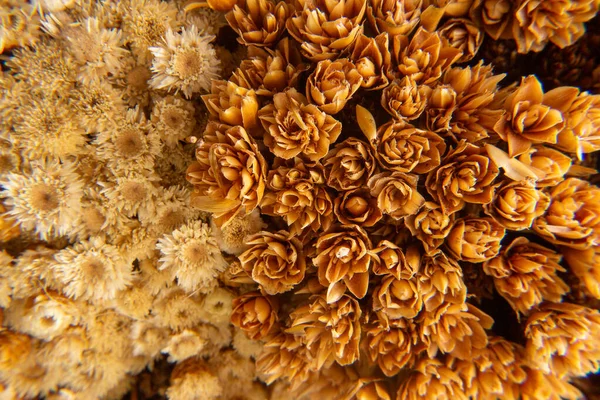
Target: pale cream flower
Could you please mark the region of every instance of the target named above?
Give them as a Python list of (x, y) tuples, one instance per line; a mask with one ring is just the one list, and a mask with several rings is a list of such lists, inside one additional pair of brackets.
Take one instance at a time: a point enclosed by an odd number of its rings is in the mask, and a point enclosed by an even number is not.
[(134, 217), (139, 212), (152, 213), (155, 209), (155, 204), (158, 195), (157, 182), (160, 178), (155, 175), (149, 175), (132, 172), (123, 176), (117, 176), (108, 181), (98, 181), (97, 184), (103, 189), (99, 192), (108, 199), (110, 203), (110, 207), (129, 217)]
[(195, 93), (210, 90), (212, 80), (218, 79), (220, 71), (220, 64), (214, 48), (210, 43), (214, 40), (214, 36), (202, 35), (193, 24), (188, 31), (183, 27), (181, 33), (176, 33), (169, 29), (166, 33), (163, 43), (159, 46), (149, 48), (154, 57), (152, 68), (154, 75), (150, 82), (151, 88), (181, 91), (188, 99)]
[(191, 135), (196, 125), (195, 116), (194, 104), (177, 97), (172, 96), (168, 96), (154, 104), (152, 111), (151, 120), (160, 136), (167, 146), (172, 147), (177, 146), (178, 141), (182, 140)]

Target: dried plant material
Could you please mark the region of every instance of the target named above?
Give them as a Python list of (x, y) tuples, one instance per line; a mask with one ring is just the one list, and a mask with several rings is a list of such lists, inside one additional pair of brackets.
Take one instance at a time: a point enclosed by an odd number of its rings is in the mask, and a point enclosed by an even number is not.
[(306, 95), (309, 102), (318, 106), (320, 110), (332, 115), (338, 113), (352, 97), (361, 85), (363, 81), (362, 75), (358, 71), (353, 63), (348, 59), (342, 58), (334, 61), (326, 60), (320, 61), (315, 69), (308, 79), (306, 89)]
[(429, 97), (426, 112), (425, 110), (426, 124), (427, 128), (437, 133), (447, 132), (451, 129), (450, 124), (453, 114), (456, 109), (457, 105), (456, 101), (457, 97), (456, 91), (449, 85), (437, 85), (431, 92)]
[(600, 189), (585, 181), (575, 178), (568, 178), (554, 187), (550, 193), (551, 202), (545, 214), (539, 217), (534, 223), (533, 228), (538, 234), (551, 243), (561, 245), (580, 250), (584, 250), (598, 244), (600, 240), (600, 230), (596, 216), (600, 211), (596, 210), (600, 205)]
[(600, 334), (600, 313), (596, 310), (568, 303), (547, 303), (529, 317), (525, 331), (527, 342), (525, 354), (531, 365), (547, 374), (552, 373), (559, 378), (577, 376), (583, 376), (598, 369), (600, 362), (600, 351), (597, 346), (597, 341)]
[(379, 33), (387, 32), (390, 36), (403, 35), (407, 36), (419, 25), (422, 6), (422, 0), (398, 1), (373, 0), (367, 7), (367, 16), (372, 27)]
[(462, 55), (456, 62), (465, 62), (474, 58), (478, 51), (483, 41), (483, 35), (479, 28), (468, 19), (458, 18), (449, 19), (440, 29), (439, 32), (442, 39), (449, 46), (457, 49), (461, 51)]
[(501, 246), (500, 243), (505, 234), (505, 229), (493, 219), (489, 218), (463, 218), (456, 221), (445, 242), (446, 248), (452, 256), (461, 261), (465, 261), (473, 263), (480, 263), (491, 259), (498, 255)]
[(375, 120), (372, 114), (365, 108), (357, 104), (356, 109), (356, 116), (357, 122), (361, 130), (370, 142), (376, 139), (377, 133), (377, 128)]
[(497, 184), (495, 183), (499, 170), (495, 163), (486, 155), (482, 148), (462, 140), (458, 145), (445, 156), (440, 167), (432, 171), (427, 175), (426, 186), (430, 195), (437, 200), (445, 213), (453, 213), (462, 209), (466, 203), (486, 204), (492, 201)]
[(519, 159), (509, 157), (507, 153), (500, 149), (488, 143), (483, 146), (491, 160), (500, 168), (502, 168), (505, 176), (517, 182), (524, 181), (530, 181), (545, 177), (545, 172), (534, 167), (526, 164), (518, 160)]
[(150, 82), (150, 86), (157, 89), (163, 89), (176, 92), (181, 91), (188, 99), (195, 93), (209, 90), (211, 82), (219, 76), (220, 65), (214, 49), (210, 43), (214, 40), (213, 36), (201, 35), (196, 27), (192, 26), (189, 30), (183, 29), (181, 33), (176, 33), (169, 29), (165, 34), (164, 41), (158, 46), (149, 48), (153, 55), (152, 71), (154, 75)]
[(350, 138), (335, 145), (328, 153), (326, 157), (322, 161), (327, 181), (327, 185), (341, 191), (345, 190), (358, 189), (365, 186), (367, 182), (376, 169), (377, 165), (370, 147), (364, 142), (355, 138)]
[(527, 315), (536, 306), (545, 301), (560, 302), (563, 295), (569, 291), (568, 287), (557, 274), (566, 270), (559, 265), (561, 255), (541, 245), (531, 242), (524, 237), (518, 237), (505, 247), (498, 256), (486, 262), (483, 266), (485, 273), (493, 277), (497, 292), (506, 299), (516, 312)]
[(462, 269), (456, 260), (448, 257), (441, 251), (437, 251), (436, 253), (422, 257), (421, 268), (420, 274), (417, 278), (418, 282), (418, 287), (423, 300), (424, 309), (426, 312), (424, 319), (427, 319), (427, 315), (434, 315), (439, 310), (443, 311), (448, 309), (448, 306), (459, 306), (465, 304), (467, 293), (467, 288), (463, 280), (463, 276)]
[(291, 36), (301, 44), (303, 55), (312, 61), (319, 61), (333, 58), (352, 47), (357, 38), (363, 31), (362, 21), (364, 17), (367, 1), (361, 0), (338, 3), (325, 0), (297, 0), (298, 9), (294, 15), (288, 19), (286, 26)]
[(431, 92), (431, 88), (426, 85), (417, 85), (416, 82), (409, 77), (405, 77), (399, 81), (395, 81), (383, 90), (381, 98), (381, 105), (397, 120), (405, 120), (410, 121), (419, 118), (424, 110), (429, 96)]
[(276, 42), (283, 32), (285, 28), (285, 24), (292, 11), (292, 6), (283, 2), (277, 2), (273, 0), (247, 0), (237, 3), (233, 8), (226, 16), (230, 26), (235, 30), (238, 35), (238, 41), (244, 45), (270, 46)]
[(425, 358), (418, 362), (414, 370), (402, 384), (398, 390), (398, 397), (409, 400), (416, 400), (428, 396), (435, 398), (450, 398), (458, 400), (467, 400), (468, 398), (464, 392), (464, 385), (462, 380), (458, 374), (438, 360)]
[(241, 126), (250, 131), (258, 125), (257, 113), (259, 108), (259, 104), (257, 96), (254, 90), (250, 90), (237, 85), (231, 81), (216, 80), (212, 81), (211, 94), (203, 95), (202, 98), (212, 116), (218, 118), (221, 123), (233, 126), (237, 125)]
[(196, 122), (194, 118), (195, 111), (192, 103), (173, 96), (168, 96), (156, 104), (153, 108), (151, 118), (151, 122), (158, 131), (162, 141), (171, 147), (175, 147), (178, 141), (183, 140), (192, 135), (193, 132), (196, 127)]
[[(600, 139), (597, 134), (600, 127), (600, 95), (590, 95), (586, 92), (581, 92), (572, 102), (564, 113), (565, 120), (566, 124), (564, 129), (558, 134), (556, 147), (564, 151), (576, 154), (580, 160), (583, 159), (583, 154), (591, 153), (600, 150)], [(571, 93), (579, 92), (579, 90), (573, 89)]]
[(311, 361), (312, 365), (317, 369), (326, 368), (336, 362), (340, 365), (348, 365), (354, 363), (359, 357), (359, 344), (362, 332), (360, 320), (362, 312), (357, 300), (348, 295), (343, 295), (336, 302), (328, 303), (323, 295), (315, 295), (310, 297), (308, 304), (299, 307), (290, 313), (291, 321), (290, 328), (285, 332), (304, 336), (308, 350), (315, 354)]
[(406, 253), (398, 246), (387, 240), (382, 240), (372, 252), (373, 258), (373, 263), (372, 270), (375, 275), (390, 275), (399, 280), (411, 280), (419, 270), (421, 260), (421, 256), (417, 247), (413, 246), (406, 249)]
[(366, 227), (371, 227), (381, 220), (382, 213), (378, 206), (376, 198), (372, 197), (367, 189), (353, 189), (344, 192), (344, 194), (334, 199), (334, 213), (340, 223), (350, 225), (355, 224)]
[(355, 396), (357, 400), (391, 400), (392, 398), (389, 391), (387, 387), (383, 381), (376, 380), (371, 382), (366, 382), (359, 388), (354, 396)]
[(242, 267), (261, 287), (267, 294), (273, 295), (285, 292), (290, 290), (304, 279), (306, 267), (306, 261), (304, 256), (301, 242), (286, 231), (280, 231), (276, 233), (261, 232), (248, 238), (247, 242), (250, 248), (239, 256)]
[(211, 222), (211, 227), (214, 232), (215, 238), (221, 250), (226, 253), (240, 256), (239, 255), (248, 249), (247, 239), (250, 235), (254, 235), (263, 229), (265, 225), (257, 209), (248, 214), (241, 214), (237, 215), (230, 220), (227, 225), (218, 227), (213, 219)]
[(595, 246), (585, 250), (578, 250), (566, 247), (561, 247), (560, 250), (571, 271), (583, 284), (591, 296), (600, 299), (600, 253)]
[[(536, 187), (541, 188), (554, 186), (563, 181), (565, 174), (569, 171), (572, 164), (571, 158), (559, 151), (546, 146), (538, 145), (532, 147), (526, 152), (517, 157), (519, 161), (530, 169), (536, 173), (532, 174), (526, 174), (530, 176), (539, 175), (536, 181)], [(510, 179), (518, 180), (513, 177)]]
[(254, 141), (242, 127), (233, 127), (211, 122), (207, 127), (203, 139), (196, 149), (196, 162), (187, 168), (187, 179), (195, 188), (192, 198), (193, 205), (203, 210), (217, 213), (216, 221), (218, 226), (222, 225), (228, 221), (241, 210), (249, 213), (256, 208), (262, 199), (265, 190), (266, 164)]
[(176, 400), (182, 400), (186, 399), (193, 400), (215, 400), (219, 398), (223, 392), (223, 388), (217, 376), (214, 375), (208, 365), (200, 359), (196, 358), (189, 358), (176, 365), (171, 375), (171, 383), (166, 393), (169, 399)]
[(369, 270), (372, 260), (370, 252), (372, 245), (366, 232), (359, 225), (334, 226), (334, 227), (324, 235), (319, 238), (316, 244), (317, 257), (313, 258), (313, 263), (317, 267), (319, 282), (328, 289), (327, 298), (327, 303), (333, 303), (339, 300), (346, 290), (358, 298), (363, 298), (366, 294), (369, 282)]
[(270, 384), (281, 378), (286, 377), (295, 387), (307, 380), (310, 373), (308, 355), (306, 351), (302, 346), (300, 342), (300, 338), (290, 334), (280, 333), (265, 343), (265, 350), (257, 360), (257, 368), (265, 377), (265, 383)]
[(385, 32), (373, 38), (360, 34), (355, 43), (354, 48), (350, 57), (363, 79), (361, 86), (369, 90), (376, 90), (385, 87), (389, 82), (389, 77), (391, 74), (391, 55), (389, 49), (389, 35)]
[(309, 104), (306, 98), (295, 89), (291, 88), (282, 93), (278, 93), (273, 96), (274, 103), (267, 105), (260, 110), (258, 115), (265, 130), (264, 141), (267, 146), (277, 156), (287, 160), (302, 154), (312, 161), (317, 161), (326, 155), (329, 145), (337, 140), (341, 132), (341, 123), (319, 109), (316, 105)]
[(489, 35), (495, 40), (512, 38), (512, 34), (511, 30), (514, 16), (513, 9), (516, 3), (509, 0), (474, 0), (471, 8), (469, 12), (470, 17), (474, 21)]
[(430, 131), (417, 129), (411, 124), (404, 122), (390, 122), (383, 125), (378, 129), (376, 139), (371, 141), (373, 147), (374, 153), (378, 155), (378, 160), (383, 168), (390, 171), (405, 173), (411, 172), (421, 174), (429, 172), (439, 166), (442, 158), (446, 150), (446, 145), (442, 138), (436, 134)]
[(384, 321), (403, 319), (413, 319), (418, 315), (423, 306), (423, 301), (420, 290), (418, 288), (418, 283), (416, 278), (406, 279), (397, 279), (393, 275), (384, 276), (380, 284), (374, 288), (373, 295), (373, 310), (378, 313), (380, 319)]
[(276, 331), (278, 320), (277, 314), (279, 306), (276, 298), (271, 296), (264, 296), (257, 292), (249, 292), (237, 298), (233, 301), (233, 311), (231, 317), (231, 321), (234, 325), (243, 330), (247, 337), (254, 339), (267, 339), (270, 335)]
[(410, 230), (413, 235), (419, 239), (422, 243), (426, 253), (430, 254), (436, 252), (438, 247), (443, 243), (453, 226), (455, 218), (455, 214), (447, 214), (442, 211), (442, 207), (438, 204), (434, 202), (425, 202), (419, 212), (405, 218), (406, 227)]
[(261, 205), (261, 211), (266, 214), (281, 216), (286, 220), (292, 234), (296, 234), (309, 227), (314, 231), (322, 229), (327, 230), (333, 221), (333, 203), (327, 191), (323, 186), (325, 179), (322, 168), (313, 168), (297, 159), (292, 159), (290, 163), (293, 167), (282, 165), (270, 171), (267, 181), (267, 191)]
[(409, 215), (416, 213), (425, 201), (424, 197), (418, 192), (417, 187), (418, 177), (415, 175), (407, 174), (400, 172), (383, 172), (373, 176), (369, 181), (368, 185), (371, 195), (377, 198), (378, 205), (382, 212), (395, 219), (401, 219)]
[(533, 181), (522, 181), (518, 182), (505, 182), (497, 188), (494, 197), (490, 203), (484, 205), (484, 211), (499, 223), (506, 228), (517, 231), (531, 228), (533, 221), (545, 212), (550, 203), (550, 199), (545, 193), (535, 188)]

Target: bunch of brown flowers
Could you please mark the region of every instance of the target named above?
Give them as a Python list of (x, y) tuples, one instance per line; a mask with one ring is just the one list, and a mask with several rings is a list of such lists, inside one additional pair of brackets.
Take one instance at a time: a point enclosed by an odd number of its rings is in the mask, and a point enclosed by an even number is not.
[[(259, 210), (267, 229), (247, 238), (247, 247), (230, 273), (240, 295), (234, 302), (232, 321), (250, 338), (266, 344), (257, 364), (265, 382), (284, 381), (297, 396), (368, 399), (411, 398), (576, 398), (582, 394), (569, 381), (598, 369), (600, 354), (593, 343), (600, 340), (600, 313), (584, 304), (600, 297), (600, 188), (590, 183), (590, 154), (600, 149), (600, 98), (570, 86), (544, 91), (536, 76), (526, 76), (517, 84), (501, 87), (502, 76), (484, 63), (460, 64), (475, 58), (484, 31), (496, 39), (512, 33), (521, 51), (540, 50), (548, 39), (565, 47), (582, 34), (583, 23), (594, 16), (599, 2), (465, 1), (298, 0), (294, 1), (244, 0), (226, 16), (240, 43), (248, 46), (248, 56), (228, 81), (214, 81), (212, 93), (203, 97), (212, 115), (203, 138), (197, 146), (195, 163), (188, 168), (188, 180), (194, 185), (193, 202), (224, 227), (239, 217)], [(582, 281), (583, 306), (561, 302), (571, 290), (564, 277)], [(514, 317), (497, 315), (513, 324), (511, 336), (493, 324), (498, 303), (514, 309)], [(490, 299), (477, 298), (475, 288), (489, 283)]]

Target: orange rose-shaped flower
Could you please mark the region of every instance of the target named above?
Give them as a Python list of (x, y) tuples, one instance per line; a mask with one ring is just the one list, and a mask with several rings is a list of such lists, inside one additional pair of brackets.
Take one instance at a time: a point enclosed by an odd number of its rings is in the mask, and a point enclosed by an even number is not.
[(418, 289), (418, 283), (416, 278), (406, 279), (398, 279), (393, 276), (384, 276), (380, 284), (373, 291), (373, 308), (384, 321), (405, 318), (409, 319), (414, 318), (418, 315), (422, 308), (423, 304), (421, 293)]
[(577, 93), (577, 97), (575, 97), (564, 114), (566, 122), (565, 128), (559, 133), (556, 145), (559, 149), (578, 155), (579, 159), (583, 159), (583, 154), (591, 153), (600, 150), (600, 139), (597, 134), (600, 129), (600, 95), (590, 95), (586, 92), (580, 93), (578, 89), (572, 88), (572, 94)]
[(400, 35), (408, 36), (416, 27), (419, 24), (422, 4), (423, 0), (394, 1), (378, 0), (372, 0), (367, 7), (367, 16), (372, 27), (379, 33), (388, 32), (391, 36)]
[(513, 8), (516, 3), (510, 0), (475, 0), (470, 11), (470, 16), (472, 20), (477, 22), (482, 29), (495, 40), (501, 39), (507, 39), (511, 38), (511, 30), (513, 18)]
[(536, 186), (539, 188), (554, 186), (563, 181), (565, 176), (572, 164), (572, 159), (561, 152), (545, 146), (539, 145), (531, 147), (529, 150), (519, 156), (518, 160), (528, 166), (534, 167), (542, 172), (543, 178), (536, 181)]
[(193, 205), (205, 211), (215, 213), (217, 225), (221, 225), (232, 218), (242, 208), (247, 214), (254, 210), (260, 202), (264, 194), (267, 165), (255, 142), (241, 126), (232, 127), (216, 123), (210, 122), (207, 127), (202, 140), (196, 148), (196, 162), (189, 166), (187, 172), (187, 179), (194, 187), (191, 200)]
[(409, 77), (405, 77), (400, 81), (395, 81), (384, 89), (381, 96), (381, 104), (395, 119), (400, 120), (404, 119), (408, 121), (419, 118), (424, 110), (429, 96), (431, 92), (431, 88), (426, 85), (417, 85), (416, 82)]
[(423, 358), (418, 363), (407, 379), (403, 381), (398, 390), (397, 399), (412, 400), (419, 400), (424, 398), (466, 400), (468, 399), (464, 392), (464, 383), (458, 374), (439, 360), (435, 359)]
[(441, 245), (449, 233), (453, 226), (455, 218), (455, 214), (448, 214), (443, 212), (441, 206), (434, 202), (425, 202), (423, 206), (419, 212), (405, 217), (405, 224), (412, 234), (419, 239), (422, 243), (426, 253), (436, 252), (437, 248)]
[(462, 209), (465, 203), (486, 204), (492, 200), (496, 186), (494, 182), (499, 172), (498, 168), (482, 149), (465, 141), (461, 141), (444, 159), (441, 166), (428, 174), (426, 182), (427, 189), (431, 196), (438, 201), (445, 213), (453, 213)]
[(559, 265), (561, 255), (541, 245), (531, 242), (524, 237), (518, 237), (502, 250), (500, 255), (486, 262), (483, 266), (485, 273), (493, 277), (495, 286), (499, 294), (505, 298), (517, 312), (524, 314), (544, 301), (552, 301), (559, 302), (562, 296), (569, 291), (568, 286), (556, 274), (566, 270)]
[(491, 259), (498, 255), (501, 247), (500, 243), (505, 234), (505, 229), (493, 219), (489, 218), (464, 218), (456, 221), (445, 242), (448, 253), (460, 261), (465, 261), (473, 263), (480, 263)]
[(266, 293), (273, 295), (288, 291), (303, 280), (305, 275), (306, 263), (302, 249), (302, 243), (297, 238), (293, 237), (286, 231), (281, 231), (274, 233), (263, 231), (248, 238), (247, 244), (252, 247), (238, 257), (243, 268), (252, 278), (255, 282), (259, 283)]
[(372, 269), (374, 274), (379, 275), (390, 275), (400, 280), (409, 280), (419, 271), (421, 258), (418, 248), (414, 246), (408, 247), (405, 252), (397, 245), (387, 240), (383, 240), (378, 243), (377, 248), (373, 249), (373, 264)]
[(342, 142), (337, 144), (327, 155), (323, 160), (323, 164), (328, 186), (340, 191), (360, 188), (365, 186), (367, 182), (374, 172), (376, 168), (376, 162), (369, 146), (364, 142), (355, 138), (349, 138)]
[(545, 214), (536, 219), (533, 226), (534, 230), (545, 239), (552, 243), (582, 250), (595, 246), (600, 242), (600, 189), (586, 181), (575, 178), (568, 178), (553, 189), (550, 193), (551, 202)]
[(275, 297), (268, 296), (264, 296), (258, 292), (249, 292), (233, 300), (233, 308), (231, 319), (232, 324), (240, 328), (245, 333), (247, 337), (254, 340), (258, 340), (266, 338), (275, 331), (278, 323), (278, 303)]
[(377, 198), (378, 205), (382, 212), (395, 219), (399, 219), (417, 212), (425, 201), (424, 197), (418, 192), (417, 187), (418, 177), (414, 175), (397, 172), (384, 172), (375, 175), (369, 180), (368, 185), (371, 195)]
[(536, 189), (534, 183), (530, 181), (523, 181), (519, 182), (504, 182), (497, 190), (492, 202), (484, 205), (484, 212), (490, 216), (507, 229), (516, 230), (521, 230), (530, 228), (535, 218), (536, 218), (544, 213), (549, 204), (549, 197), (541, 191)]
[(463, 276), (462, 269), (458, 262), (446, 256), (443, 251), (438, 251), (436, 254), (423, 256), (421, 272), (418, 277), (418, 284), (423, 300), (425, 311), (431, 315), (436, 315), (438, 309), (443, 309), (448, 305), (462, 305), (466, 302), (467, 288), (463, 280)]
[(287, 19), (292, 12), (292, 6), (284, 2), (277, 2), (273, 0), (244, 0), (237, 3), (231, 11), (227, 13), (226, 17), (229, 24), (238, 34), (238, 42), (244, 45), (270, 46), (276, 42), (279, 37), (285, 30), (285, 26)]
[(335, 114), (343, 109), (347, 101), (351, 99), (353, 94), (359, 89), (363, 81), (362, 75), (358, 71), (353, 63), (348, 58), (344, 58), (333, 61), (329, 60), (320, 61), (313, 72), (308, 79), (306, 89), (306, 95), (309, 102), (316, 105), (323, 111), (329, 114)]
[(318, 238), (316, 245), (316, 257), (312, 260), (318, 271), (319, 282), (328, 289), (327, 299), (329, 303), (334, 302), (348, 290), (358, 298), (363, 298), (367, 292), (369, 280), (369, 271), (372, 260), (372, 245), (366, 232), (357, 225), (343, 225), (335, 227)]
[(439, 33), (445, 44), (461, 51), (462, 55), (456, 62), (465, 62), (474, 58), (478, 51), (483, 41), (483, 34), (477, 26), (467, 19), (459, 18), (449, 19), (440, 29)]
[(212, 81), (211, 94), (201, 96), (210, 114), (218, 118), (222, 123), (234, 126), (239, 124), (248, 130), (256, 127), (258, 123), (257, 114), (259, 106), (257, 96), (254, 90), (241, 87), (230, 81)]
[(339, 221), (343, 224), (356, 224), (365, 227), (371, 227), (377, 223), (382, 217), (382, 213), (378, 206), (376, 198), (372, 197), (367, 189), (354, 189), (341, 193), (334, 201), (334, 212)]
[(430, 131), (417, 129), (410, 124), (403, 122), (390, 122), (383, 125), (378, 129), (376, 138), (372, 142), (372, 144), (382, 167), (391, 171), (404, 172), (412, 172), (420, 174), (428, 172), (437, 167), (446, 149), (445, 141), (436, 134)]
[(330, 144), (336, 141), (341, 132), (341, 123), (319, 109), (314, 105), (308, 103), (305, 97), (292, 88), (288, 88), (284, 93), (276, 93), (273, 98), (274, 103), (260, 109), (258, 115), (265, 130), (264, 142), (275, 155), (284, 159), (290, 159), (301, 154), (305, 156), (312, 161), (317, 161), (327, 154)]
[(370, 90), (376, 90), (386, 86), (389, 82), (389, 77), (391, 74), (391, 55), (389, 49), (389, 38), (387, 33), (382, 33), (373, 38), (360, 34), (355, 43), (353, 51), (350, 57), (363, 79), (361, 86)]

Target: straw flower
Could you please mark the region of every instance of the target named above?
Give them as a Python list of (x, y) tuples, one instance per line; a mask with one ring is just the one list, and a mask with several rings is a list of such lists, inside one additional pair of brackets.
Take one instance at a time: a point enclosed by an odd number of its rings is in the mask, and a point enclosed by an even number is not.
[(476, 22), (489, 35), (495, 40), (512, 38), (512, 34), (511, 29), (514, 16), (513, 9), (515, 4), (509, 0), (474, 0), (469, 14), (472, 20)]
[(355, 224), (370, 228), (382, 219), (382, 213), (378, 206), (376, 198), (372, 197), (367, 189), (353, 189), (344, 192), (334, 199), (334, 214), (342, 224), (350, 225)]
[(323, 161), (323, 165), (325, 169), (325, 176), (327, 180), (327, 185), (340, 191), (345, 190), (357, 189), (366, 185), (367, 182), (374, 172), (377, 166), (372, 151), (366, 143), (356, 138), (350, 138), (337, 144), (327, 154)]
[(505, 247), (498, 256), (486, 262), (483, 266), (485, 273), (493, 277), (496, 290), (508, 301), (516, 312), (526, 314), (534, 307), (545, 301), (559, 302), (562, 296), (570, 290), (561, 278), (557, 276), (557, 272), (565, 272), (565, 269), (560, 266), (561, 256), (555, 252), (543, 246), (530, 242), (524, 237), (518, 237)]
[(246, 0), (239, 5), (235, 5), (231, 11), (226, 16), (229, 25), (238, 33), (238, 42), (245, 45), (270, 46), (276, 42), (279, 37), (285, 30), (285, 24), (292, 11), (292, 6), (288, 4), (271, 0)]
[(449, 305), (464, 305), (467, 295), (467, 288), (463, 280), (463, 273), (461, 268), (457, 261), (446, 256), (444, 252), (438, 251), (436, 253), (422, 257), (421, 268), (418, 278), (418, 287), (423, 300), (424, 310), (431, 315), (436, 315), (437, 310), (446, 310)]
[(412, 215), (406, 216), (405, 221), (406, 227), (410, 230), (412, 234), (420, 240), (424, 247), (426, 253), (430, 253), (435, 252), (438, 247), (443, 243), (453, 226), (455, 218), (455, 214), (447, 214), (442, 211), (442, 207), (438, 204), (434, 202), (425, 202), (419, 212)]
[(449, 19), (440, 29), (439, 32), (441, 38), (450, 47), (455, 48), (461, 51), (462, 55), (456, 62), (464, 62), (469, 61), (475, 57), (483, 41), (483, 35), (479, 28), (468, 19), (460, 18)]
[(336, 141), (341, 132), (341, 123), (322, 111), (316, 106), (308, 103), (307, 99), (293, 88), (289, 88), (284, 93), (276, 93), (273, 97), (274, 103), (266, 106), (259, 110), (259, 117), (265, 130), (264, 141), (267, 146), (275, 155), (284, 159), (290, 159), (302, 154), (312, 161), (316, 161), (326, 156), (330, 144)]
[(376, 90), (385, 87), (389, 82), (389, 77), (391, 74), (391, 55), (389, 49), (389, 36), (385, 31), (374, 38), (367, 37), (363, 34), (359, 35), (355, 43), (354, 48), (350, 57), (363, 79), (361, 86), (369, 90)]
[(418, 315), (423, 306), (423, 301), (420, 290), (418, 288), (417, 279), (413, 278), (409, 279), (398, 279), (393, 276), (384, 276), (380, 284), (373, 291), (373, 310), (379, 313), (380, 317), (385, 321), (390, 320), (395, 320), (403, 318), (408, 319), (413, 319)]
[(302, 244), (297, 238), (293, 237), (287, 231), (279, 231), (275, 233), (263, 232), (249, 237), (247, 241), (250, 248), (238, 257), (245, 271), (264, 289), (267, 294), (273, 295), (291, 290), (296, 285), (304, 279), (306, 267), (306, 262), (302, 248)]
[(274, 333), (278, 323), (278, 318), (277, 314), (279, 306), (276, 298), (271, 296), (264, 296), (257, 292), (249, 292), (233, 300), (233, 311), (231, 317), (231, 322), (236, 326), (243, 330), (247, 337), (254, 340), (261, 339), (267, 339), (270, 334)]
[(474, 263), (480, 263), (491, 259), (499, 253), (501, 247), (500, 242), (505, 234), (505, 229), (493, 219), (489, 218), (463, 218), (456, 221), (446, 240), (445, 245), (450, 254), (458, 260)]
[(431, 92), (431, 88), (426, 85), (417, 85), (415, 81), (406, 75), (401, 81), (395, 81), (384, 89), (381, 96), (381, 105), (397, 120), (405, 120), (410, 121), (419, 118), (424, 110), (429, 96)]
[(168, 147), (175, 147), (179, 141), (183, 140), (192, 134), (196, 124), (194, 116), (195, 111), (192, 103), (188, 102), (182, 99), (172, 96), (168, 96), (154, 104), (152, 109), (151, 120), (153, 126), (157, 129), (162, 140)]
[(415, 276), (419, 270), (421, 261), (421, 256), (417, 247), (411, 246), (404, 251), (401, 247), (387, 240), (381, 240), (372, 252), (373, 258), (372, 272), (376, 275), (390, 275), (399, 280), (409, 280)]
[(401, 219), (409, 215), (416, 213), (425, 201), (424, 197), (418, 192), (417, 187), (418, 177), (415, 175), (407, 174), (400, 172), (383, 172), (373, 176), (368, 182), (368, 186), (372, 196), (377, 198), (378, 205), (382, 212), (395, 219)]
[(561, 252), (571, 271), (583, 284), (591, 296), (600, 299), (600, 252), (595, 246), (585, 250), (578, 250), (567, 247), (561, 247)]
[(387, 32), (390, 36), (403, 35), (408, 37), (419, 24), (422, 8), (423, 0), (413, 0), (402, 2), (395, 1), (391, 2), (382, 0), (372, 0), (367, 7), (367, 14), (370, 24), (377, 33), (382, 33)]
[(564, 180), (565, 175), (571, 166), (572, 162), (571, 158), (559, 151), (543, 145), (534, 145), (527, 151), (519, 156), (518, 160), (528, 166), (535, 168), (543, 174), (543, 179), (538, 179), (535, 183), (537, 188), (551, 187), (555, 186)]
[(558, 135), (556, 147), (560, 149), (568, 152), (577, 154), (579, 159), (583, 159), (583, 154), (591, 153), (600, 150), (600, 140), (595, 133), (600, 129), (600, 95), (590, 95), (586, 92), (578, 93), (578, 90), (573, 90), (571, 96), (577, 94), (564, 114), (566, 124), (565, 128)]
[(331, 115), (335, 114), (343, 109), (347, 101), (351, 99), (353, 94), (359, 89), (363, 81), (362, 75), (358, 71), (355, 65), (348, 58), (342, 58), (334, 61), (328, 60), (320, 61), (313, 72), (308, 79), (306, 89), (306, 95), (309, 102), (316, 105), (323, 111)]
[(436, 359), (423, 358), (416, 366), (414, 370), (407, 379), (402, 384), (398, 390), (397, 398), (412, 400), (417, 400), (428, 396), (432, 398), (446, 399), (465, 400), (469, 399), (464, 392), (464, 385), (459, 375), (440, 361)]
[(174, 32), (170, 29), (166, 31), (163, 42), (158, 46), (149, 48), (153, 55), (152, 71), (154, 75), (150, 81), (150, 86), (157, 89), (164, 89), (177, 92), (181, 90), (188, 99), (195, 93), (210, 90), (211, 82), (219, 76), (220, 65), (214, 49), (210, 43), (215, 36), (202, 35), (193, 24), (189, 30), (183, 28), (180, 34)]

